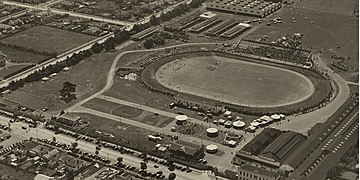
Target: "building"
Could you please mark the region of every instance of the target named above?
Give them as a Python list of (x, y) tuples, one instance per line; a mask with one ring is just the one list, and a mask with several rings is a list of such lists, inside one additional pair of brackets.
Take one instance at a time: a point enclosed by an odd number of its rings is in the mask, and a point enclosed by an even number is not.
[(170, 145), (170, 155), (173, 157), (184, 160), (189, 161), (196, 160), (202, 158), (204, 155), (204, 146), (197, 142), (191, 141), (190, 142), (181, 140), (177, 140), (176, 142), (172, 142)]
[(265, 17), (269, 15), (282, 7), (281, 3), (274, 1), (266, 0), (268, 1), (260, 0), (214, 0), (211, 2), (207, 2), (205, 3), (207, 8), (208, 9), (228, 12), (236, 14), (240, 14), (258, 17)]
[(70, 126), (73, 126), (78, 123), (81, 119), (82, 118), (73, 114), (71, 114), (67, 112), (62, 114), (57, 118), (58, 123), (59, 122)]
[(258, 167), (257, 166), (245, 165), (244, 166), (240, 166), (238, 169), (238, 180), (276, 180), (277, 175), (276, 172)]
[(191, 109), (195, 109), (200, 110), (209, 111), (215, 114), (217, 114), (221, 112), (223, 108), (222, 107), (218, 101), (207, 99), (198, 96), (187, 94), (181, 94), (181, 93), (175, 96), (174, 97), (174, 103), (178, 106), (182, 106)]
[(154, 33), (158, 32), (158, 29), (154, 28), (149, 28), (147, 29), (146, 29), (135, 34), (130, 37), (131, 40), (140, 41), (154, 34)]
[[(265, 176), (269, 177), (267, 179), (270, 177), (277, 179), (285, 172), (283, 172), (284, 166), (289, 158), (291, 158), (293, 153), (306, 141), (306, 137), (299, 133), (288, 131), (282, 131), (277, 129), (271, 128), (265, 128), (263, 131), (237, 152), (232, 161), (233, 165), (238, 165), (240, 170), (245, 168), (247, 170), (251, 170), (253, 176), (258, 176), (256, 177)], [(250, 168), (246, 166), (253, 166), (261, 169)], [(269, 176), (272, 172), (274, 175)], [(248, 176), (244, 178), (249, 179)], [(261, 174), (266, 171), (267, 173)]]

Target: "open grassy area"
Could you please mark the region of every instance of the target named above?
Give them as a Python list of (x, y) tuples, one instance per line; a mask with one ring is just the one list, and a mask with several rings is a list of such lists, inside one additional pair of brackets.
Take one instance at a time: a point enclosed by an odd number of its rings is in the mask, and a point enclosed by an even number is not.
[(12, 73), (21, 69), (27, 66), (29, 66), (29, 64), (16, 64), (18, 65), (13, 65), (6, 67), (0, 68), (0, 79), (4, 79), (5, 76), (10, 74), (11, 73)]
[(111, 114), (121, 117), (127, 118), (147, 124), (158, 127), (164, 127), (168, 124), (173, 121), (173, 118), (171, 118), (164, 116), (160, 115), (156, 115), (152, 112), (144, 111), (140, 109), (124, 105), (119, 104), (105, 100), (96, 98), (89, 101), (82, 105), (82, 106), (90, 108), (96, 110)]
[[(4, 98), (9, 99), (8, 100), (17, 102), (25, 106), (35, 109), (41, 108), (48, 107), (50, 111), (55, 110), (60, 110), (70, 106), (75, 103), (95, 93), (102, 89), (105, 85), (108, 72), (113, 61), (118, 52), (106, 52), (97, 54), (85, 59), (78, 64), (70, 68), (69, 72), (60, 72), (57, 77), (52, 78), (50, 81), (44, 82), (37, 82), (26, 84), (25, 87), (18, 90), (9, 94), (5, 94)], [(77, 85), (76, 88), (76, 94), (77, 100), (72, 102), (68, 104), (60, 100), (59, 91), (62, 88), (64, 81), (68, 81)]]
[(247, 106), (263, 107), (280, 106), (302, 101), (311, 95), (314, 90), (313, 84), (304, 75), (272, 66), (256, 64), (240, 60), (217, 56), (201, 56), (182, 59), (178, 59), (170, 62), (160, 67), (156, 74), (156, 79), (164, 86), (174, 90), (218, 100), (235, 104)]
[(173, 97), (166, 96), (153, 92), (150, 91), (137, 82), (131, 82), (127, 80), (123, 80), (117, 77), (116, 77), (113, 85), (108, 91), (104, 93), (105, 95), (124, 100), (137, 103), (148, 106), (164, 110), (168, 110), (169, 108), (169, 104), (173, 101)]
[(37, 50), (41, 51), (62, 53), (70, 50), (76, 47), (97, 38), (95, 36), (91, 36), (83, 34), (72, 32), (46, 26), (37, 26), (25, 30), (5, 38), (1, 40), (2, 43), (9, 44), (14, 44), (18, 46), (31, 48)]
[(154, 149), (156, 144), (158, 143), (150, 141), (149, 141), (146, 136), (153, 133), (153, 132), (127, 124), (119, 122), (89, 114), (79, 113), (74, 113), (79, 116), (84, 120), (90, 121), (90, 125), (81, 131), (86, 132), (93, 132), (97, 131), (106, 132), (114, 135), (116, 139), (123, 141), (123, 142), (126, 141), (132, 144), (136, 145), (141, 146), (147, 149)]
[(47, 58), (47, 56), (39, 54), (24, 52), (26, 51), (22, 51), (12, 48), (6, 47), (2, 45), (0, 45), (0, 51), (6, 55), (9, 62), (18, 63), (36, 63), (46, 58)]
[[(351, 15), (353, 0), (346, 1), (324, 0), (326, 1), (314, 0), (305, 0), (293, 6), (284, 7), (281, 11), (276, 13), (273, 17), (282, 17), (282, 24), (273, 24), (267, 27), (263, 22), (263, 25), (247, 35), (245, 38), (252, 39), (256, 39), (266, 34), (269, 38), (265, 41), (272, 42), (286, 35), (296, 33), (303, 33), (302, 43), (303, 47), (317, 52), (321, 52), (323, 59), (329, 63), (337, 61), (331, 58), (332, 55), (341, 56), (345, 57), (345, 64), (349, 66), (349, 71), (354, 72), (358, 71), (358, 38), (353, 38), (358, 36), (358, 19)], [(327, 5), (321, 5), (321, 3), (325, 4)], [(345, 11), (349, 13), (344, 13)]]

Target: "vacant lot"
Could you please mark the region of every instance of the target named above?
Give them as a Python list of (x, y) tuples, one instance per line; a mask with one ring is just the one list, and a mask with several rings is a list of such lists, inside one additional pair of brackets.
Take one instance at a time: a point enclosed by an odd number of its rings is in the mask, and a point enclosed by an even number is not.
[(90, 108), (96, 110), (122, 117), (128, 118), (137, 121), (154, 126), (159, 127), (164, 127), (168, 124), (173, 121), (173, 118), (171, 118), (164, 116), (160, 115), (156, 115), (152, 112), (144, 111), (140, 109), (132, 107), (119, 104), (105, 100), (96, 98), (89, 101), (82, 105), (82, 106)]
[(13, 48), (6, 47), (2, 45), (0, 45), (0, 51), (4, 53), (6, 55), (9, 62), (18, 63), (37, 63), (46, 58), (47, 58), (47, 56), (39, 54), (34, 53), (30, 53), (23, 51), (18, 50)]
[(168, 110), (169, 108), (169, 104), (173, 101), (172, 97), (162, 95), (151, 91), (147, 89), (139, 83), (137, 82), (131, 82), (127, 80), (123, 80), (119, 78), (115, 78), (113, 86), (106, 92), (104, 93), (105, 95), (128, 101), (133, 102), (152, 107), (157, 108), (163, 110)]
[[(39, 82), (29, 83), (25, 85), (25, 87), (18, 90), (9, 94), (4, 95), (4, 98), (8, 99), (8, 100), (17, 102), (23, 105), (31, 108), (36, 109), (47, 107), (51, 110), (60, 110), (70, 106), (75, 103), (91, 95), (100, 90), (105, 86), (107, 74), (114, 59), (118, 52), (105, 52), (100, 54), (94, 55), (82, 61), (78, 64), (74, 66), (67, 72), (60, 72), (57, 77), (52, 78), (50, 81), (44, 82)], [(77, 100), (67, 104), (60, 100), (59, 95), (59, 91), (62, 87), (65, 81), (68, 81), (77, 85), (76, 88), (76, 94)]]
[(30, 65), (28, 64), (20, 64), (16, 65), (12, 65), (7, 67), (0, 68), (0, 79), (4, 79), (5, 76), (10, 74), (11, 73), (15, 72), (19, 70), (28, 66)]
[(33, 49), (40, 51), (53, 52), (62, 53), (70, 50), (76, 47), (92, 40), (97, 37), (78, 33), (62, 30), (55, 28), (44, 26), (36, 26), (25, 30), (3, 39), (0, 41), (6, 44), (14, 44), (18, 46), (25, 47)]
[(198, 57), (179, 59), (175, 60), (160, 67), (156, 74), (157, 80), (163, 85), (171, 89), (187, 93), (201, 96), (222, 101), (245, 106), (263, 107), (280, 106), (299, 102), (309, 97), (314, 92), (314, 87), (309, 79), (298, 73), (284, 69), (266, 65), (262, 65), (244, 61), (217, 56), (200, 56)]

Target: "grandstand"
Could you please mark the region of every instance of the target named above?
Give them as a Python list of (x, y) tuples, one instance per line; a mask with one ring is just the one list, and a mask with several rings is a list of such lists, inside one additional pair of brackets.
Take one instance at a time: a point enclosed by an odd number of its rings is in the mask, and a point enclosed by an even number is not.
[(216, 36), (220, 34), (237, 25), (238, 23), (237, 21), (233, 19), (230, 19), (221, 23), (215, 27), (206, 32), (206, 35), (215, 36)]
[(191, 28), (190, 27), (190, 32), (197, 33), (199, 33), (207, 29), (216, 24), (220, 23), (222, 20), (218, 17), (213, 17), (211, 18), (210, 18), (196, 25)]
[(234, 13), (237, 14), (241, 14), (253, 16), (258, 17), (265, 17), (269, 15), (282, 7), (281, 3), (274, 2), (270, 1), (258, 0), (214, 0), (214, 1), (206, 3), (205, 3), (207, 8), (211, 10), (216, 10)]
[(224, 32), (219, 36), (221, 37), (231, 39), (235, 37), (241, 33), (245, 31), (250, 28), (250, 25), (248, 24), (243, 23), (239, 23), (239, 24)]

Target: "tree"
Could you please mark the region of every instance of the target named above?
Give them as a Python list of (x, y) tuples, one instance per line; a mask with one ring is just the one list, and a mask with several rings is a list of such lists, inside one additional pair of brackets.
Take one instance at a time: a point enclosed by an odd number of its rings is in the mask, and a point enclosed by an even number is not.
[(148, 38), (144, 41), (143, 46), (148, 49), (155, 47), (154, 46), (154, 39), (150, 37), (151, 38)]
[(123, 162), (123, 157), (118, 157), (117, 160), (119, 162)]
[(73, 142), (71, 145), (72, 148), (75, 149), (77, 149), (75, 148), (79, 145), (78, 144), (77, 142)]
[(94, 44), (91, 48), (91, 51), (95, 53), (100, 53), (103, 49), (103, 45), (102, 45), (97, 42), (95, 43)]
[(97, 149), (95, 152), (96, 155), (99, 155), (99, 151)]
[(159, 24), (160, 23), (160, 19), (158, 18), (154, 15), (153, 14), (150, 18), (149, 22), (152, 23), (150, 24), (154, 26)]
[(174, 173), (170, 173), (168, 179), (170, 180), (174, 180), (176, 178), (176, 174)]
[(73, 100), (77, 99), (74, 93), (76, 90), (76, 85), (71, 83), (67, 81), (65, 83), (64, 81), (63, 88), (59, 91), (60, 93), (61, 99), (65, 101), (67, 103), (71, 102)]

